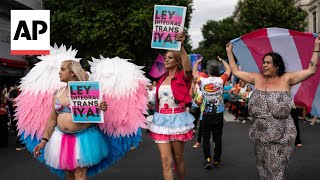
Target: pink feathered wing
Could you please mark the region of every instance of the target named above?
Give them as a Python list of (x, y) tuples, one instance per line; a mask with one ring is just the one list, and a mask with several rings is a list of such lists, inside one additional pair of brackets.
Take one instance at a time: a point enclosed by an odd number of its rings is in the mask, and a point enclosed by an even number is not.
[(99, 128), (109, 135), (119, 136), (120, 135), (124, 136), (129, 135), (136, 133), (139, 128), (146, 128), (146, 118), (143, 114), (147, 114), (147, 97), (146, 82), (142, 81), (139, 81), (139, 86), (136, 92), (129, 92), (128, 91), (129, 95), (124, 97), (118, 98), (111, 95), (104, 95), (103, 99), (105, 100), (108, 105), (108, 109), (104, 114), (104, 124), (99, 124)]
[(27, 91), (23, 92), (15, 99), (17, 107), (15, 115), (15, 118), (19, 120), (17, 126), (19, 130), (17, 135), (21, 135), (24, 131), (24, 138), (31, 134), (31, 139), (33, 139), (35, 135), (38, 140), (41, 139), (43, 133), (45, 129), (46, 123), (50, 115), (52, 107), (52, 99), (53, 93), (45, 92), (47, 93), (40, 93), (36, 95)]

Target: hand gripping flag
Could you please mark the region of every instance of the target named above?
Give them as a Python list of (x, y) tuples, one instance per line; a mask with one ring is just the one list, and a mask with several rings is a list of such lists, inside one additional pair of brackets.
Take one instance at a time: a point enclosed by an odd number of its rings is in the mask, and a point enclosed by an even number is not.
[[(280, 28), (263, 28), (265, 29), (260, 29), (235, 39), (231, 41), (233, 45), (233, 52), (238, 60), (243, 70), (249, 72), (260, 72), (262, 67), (262, 59), (265, 54), (272, 51), (280, 54), (284, 61), (287, 72), (298, 71), (308, 68), (313, 51), (315, 38), (318, 36), (314, 33), (306, 33)], [(320, 87), (319, 83), (320, 77), (320, 71), (318, 70), (315, 75), (312, 76), (306, 80), (292, 87), (291, 92), (293, 98), (296, 105), (306, 107), (308, 112), (319, 117), (320, 115)]]

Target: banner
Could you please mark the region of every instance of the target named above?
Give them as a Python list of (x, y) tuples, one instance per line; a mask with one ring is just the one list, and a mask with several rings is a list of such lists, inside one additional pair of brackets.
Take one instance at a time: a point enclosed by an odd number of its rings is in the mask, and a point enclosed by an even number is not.
[(164, 57), (160, 54), (159, 54), (156, 60), (152, 66), (151, 71), (150, 69), (149, 75), (154, 78), (159, 78), (163, 75), (165, 74), (164, 61)]
[(69, 89), (70, 99), (70, 103), (72, 114), (72, 116), (73, 122), (78, 123), (103, 123), (103, 112), (99, 110), (98, 105), (99, 107), (100, 100), (102, 96), (101, 95), (100, 86), (99, 82), (91, 81), (72, 81), (68, 83)]
[(151, 48), (159, 49), (163, 49), (174, 50), (180, 51), (181, 43), (181, 42), (175, 40), (175, 38), (178, 33), (183, 31), (183, 29), (185, 21), (186, 12), (187, 8), (186, 7), (178, 6), (158, 5), (154, 6), (153, 29), (151, 45)]

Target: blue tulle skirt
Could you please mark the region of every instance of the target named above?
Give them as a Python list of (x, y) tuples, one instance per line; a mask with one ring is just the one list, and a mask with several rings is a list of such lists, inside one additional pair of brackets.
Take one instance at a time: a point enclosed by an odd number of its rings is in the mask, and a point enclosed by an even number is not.
[[(141, 133), (140, 129), (133, 135), (121, 137), (123, 136), (116, 137), (107, 135), (101, 132), (97, 127), (93, 126), (93, 127), (74, 133), (66, 133), (62, 132), (57, 128), (50, 138), (48, 142), (38, 158), (39, 161), (45, 164), (49, 167), (51, 171), (61, 177), (64, 177), (65, 170), (71, 170), (78, 167), (88, 167), (87, 175), (92, 176), (107, 168), (119, 160), (133, 147), (137, 147), (141, 139)], [(22, 133), (21, 138), (25, 144), (28, 150), (33, 153), (34, 148), (40, 141), (35, 137), (31, 138), (31, 136), (25, 137)], [(72, 156), (75, 159), (67, 158)]]

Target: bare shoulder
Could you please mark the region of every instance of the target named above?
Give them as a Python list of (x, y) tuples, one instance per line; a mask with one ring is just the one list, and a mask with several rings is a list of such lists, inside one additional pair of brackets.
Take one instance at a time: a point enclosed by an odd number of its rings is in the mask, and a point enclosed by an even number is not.
[(65, 88), (63, 87), (60, 88), (54, 91), (53, 96), (55, 96)]

